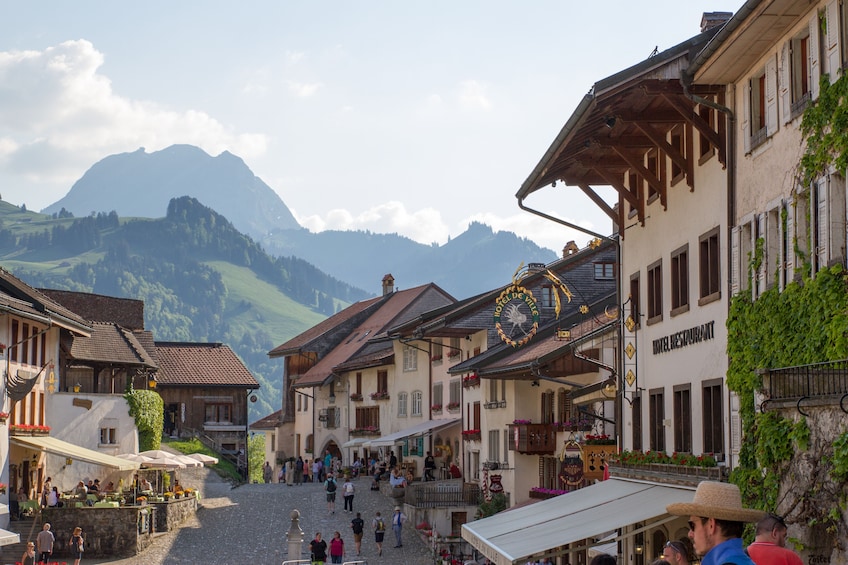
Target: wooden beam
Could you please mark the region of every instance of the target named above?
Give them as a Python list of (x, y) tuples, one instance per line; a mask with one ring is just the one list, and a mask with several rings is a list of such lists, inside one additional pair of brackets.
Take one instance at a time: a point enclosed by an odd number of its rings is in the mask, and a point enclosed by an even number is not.
[(589, 185), (583, 184), (578, 184), (579, 188), (603, 211), (611, 218), (614, 224), (618, 225), (618, 216), (612, 208), (602, 199), (599, 196)]
[(665, 136), (656, 131), (653, 127), (648, 124), (642, 123), (636, 123), (635, 126), (645, 133), (645, 135), (679, 167), (684, 171), (688, 171), (690, 167), (685, 156), (667, 141)]
[[(680, 97), (661, 94), (662, 97), (689, 123), (710, 141), (719, 151), (720, 155), (726, 154), (725, 145), (722, 139), (716, 131), (695, 112), (694, 107), (682, 101)], [(718, 118), (717, 123), (722, 122)]]
[(646, 168), (641, 161), (636, 159), (621, 148), (614, 147), (612, 148), (638, 173), (659, 195), (664, 208), (667, 209), (666, 189), (663, 183), (658, 179), (654, 173)]
[[(629, 190), (617, 176), (601, 168), (595, 168), (596, 172), (605, 179), (608, 184), (617, 190), (621, 197), (622, 197), (636, 209), (639, 221), (644, 226), (645, 221), (644, 198), (642, 198), (640, 187), (631, 187)], [(618, 225), (621, 233), (624, 229), (624, 210), (623, 201), (620, 205), (619, 215), (621, 219)], [(632, 193), (632, 188), (636, 188), (636, 194)]]

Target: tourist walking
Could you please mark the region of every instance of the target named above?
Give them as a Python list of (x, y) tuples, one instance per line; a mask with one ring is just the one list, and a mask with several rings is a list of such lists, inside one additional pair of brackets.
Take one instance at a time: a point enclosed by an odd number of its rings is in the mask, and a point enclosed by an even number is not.
[(382, 556), (382, 549), (386, 527), (385, 523), (381, 516), (381, 512), (377, 511), (375, 517), (372, 521), (372, 526), (375, 533), (375, 541), (378, 551), (378, 556)]
[(394, 508), (394, 514), (392, 518), (392, 527), (396, 540), (395, 548), (402, 547), (402, 528), (407, 518), (399, 505)]
[(74, 565), (79, 565), (84, 549), (84, 540), (82, 537), (82, 527), (75, 527), (72, 536), (70, 544), (71, 557), (74, 559)]
[(21, 565), (35, 565), (35, 561), (36, 555), (34, 542), (27, 542), (27, 545), (25, 551), (20, 560)]
[(354, 485), (351, 481), (350, 477), (345, 477), (345, 481), (342, 488), (342, 492), (344, 501), (344, 511), (352, 513), (353, 511), (353, 501), (355, 493), (355, 489)]
[(436, 466), (435, 459), (432, 455), (430, 451), (428, 451), (424, 461), (424, 468), (425, 472), (424, 479), (426, 481), (435, 481), (434, 470), (435, 472)]
[(327, 554), (327, 543), (321, 539), (322, 536), (320, 532), (317, 532), (314, 539), (310, 543), (311, 560), (313, 565), (324, 565)]
[(328, 474), (327, 479), (324, 483), (326, 494), (327, 505), (328, 513), (334, 514), (335, 506), (336, 495), (337, 485), (332, 474)]
[(269, 461), (265, 461), (263, 468), (263, 477), (264, 483), (268, 484), (272, 482), (273, 475), (273, 471), (270, 465)]
[(314, 458), (312, 466), (312, 478), (314, 483), (322, 482), (321, 479), (321, 467), (322, 465), (320, 459)]
[(364, 521), (361, 517), (361, 513), (357, 512), (355, 518), (351, 522), (351, 526), (353, 533), (354, 542), (357, 556), (361, 556), (361, 543), (363, 535), (364, 525)]
[(671, 565), (689, 565), (692, 560), (690, 554), (690, 544), (688, 539), (682, 539), (680, 540), (673, 540), (667, 541), (663, 550), (662, 558)]
[(339, 531), (335, 531), (333, 538), (330, 542), (329, 546), (331, 561), (331, 563), (343, 563), (343, 558), (345, 554), (344, 547), (344, 542)]
[(295, 462), (294, 458), (291, 458), (287, 461), (286, 466), (285, 481), (287, 486), (291, 486), (294, 484), (295, 468)]
[(775, 514), (769, 514), (757, 523), (755, 540), (747, 548), (747, 553), (756, 565), (770, 565), (774, 564), (787, 565), (803, 565), (801, 558), (795, 553), (785, 547), (788, 530), (787, 526), (783, 518)]
[(50, 531), (51, 527), (50, 523), (45, 523), (36, 538), (37, 549), (39, 556), (39, 561), (47, 563), (52, 555), (55, 538), (52, 532)]
[(302, 485), (303, 481), (304, 467), (304, 462), (301, 456), (298, 456), (297, 460), (295, 463), (295, 471), (294, 482), (298, 485)]

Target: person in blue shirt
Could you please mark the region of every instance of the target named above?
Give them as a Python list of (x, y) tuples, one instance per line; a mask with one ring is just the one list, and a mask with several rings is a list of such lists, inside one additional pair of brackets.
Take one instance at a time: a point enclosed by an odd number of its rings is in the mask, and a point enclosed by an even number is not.
[(755, 565), (745, 552), (741, 540), (745, 522), (757, 522), (767, 514), (761, 510), (743, 508), (739, 489), (735, 484), (710, 481), (702, 481), (697, 488), (692, 503), (675, 503), (667, 506), (667, 513), (678, 516), (687, 516), (689, 520), (689, 537), (692, 541), (696, 553), (702, 557), (701, 565)]

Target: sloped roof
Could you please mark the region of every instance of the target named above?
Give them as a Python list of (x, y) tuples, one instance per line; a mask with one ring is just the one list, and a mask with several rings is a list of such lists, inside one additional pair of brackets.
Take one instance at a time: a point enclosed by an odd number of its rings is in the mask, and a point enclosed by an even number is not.
[(89, 335), (90, 328), (85, 319), (19, 279), (0, 266), (0, 310), (18, 312), (23, 316), (50, 322), (64, 328), (82, 335)]
[(333, 349), (305, 373), (297, 377), (293, 385), (299, 388), (321, 386), (334, 374), (334, 368), (349, 361), (362, 352), (364, 347), (375, 337), (383, 333), (386, 328), (415, 316), (435, 306), (439, 306), (454, 299), (435, 285), (431, 283), (410, 289), (393, 292), (385, 302), (364, 321), (349, 334), (347, 338)]
[(162, 386), (225, 386), (256, 389), (260, 385), (234, 352), (227, 345), (216, 343), (157, 342), (155, 344), (159, 360), (159, 371), (157, 375), (157, 383)]
[(268, 354), (271, 358), (280, 357), (301, 351), (317, 340), (331, 332), (348, 321), (365, 312), (387, 297), (377, 297), (355, 303), (280, 345), (271, 350)]
[(380, 342), (380, 343), (367, 346), (357, 355), (349, 359), (349, 360), (334, 367), (334, 373), (348, 371), (389, 364), (393, 364), (394, 349), (391, 343)]
[(144, 330), (144, 304), (142, 300), (114, 297), (97, 294), (53, 289), (37, 289), (42, 293), (88, 320), (92, 322), (113, 322), (125, 328), (132, 330)]
[(277, 428), (283, 421), (283, 410), (278, 410), (256, 421), (248, 427), (251, 429), (258, 430), (271, 430)]
[(75, 336), (69, 339), (70, 343), (65, 344), (69, 349), (69, 354), (72, 360), (116, 364), (114, 365), (136, 365), (151, 368), (157, 368), (156, 360), (142, 342), (148, 342), (151, 346), (153, 341), (151, 332), (132, 332), (114, 323), (102, 322), (93, 322), (91, 335), (87, 337)]

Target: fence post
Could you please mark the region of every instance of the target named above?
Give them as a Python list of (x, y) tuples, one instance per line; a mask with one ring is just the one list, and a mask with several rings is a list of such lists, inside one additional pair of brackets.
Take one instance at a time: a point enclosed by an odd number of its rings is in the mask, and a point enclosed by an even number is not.
[(287, 556), (291, 559), (299, 559), (302, 554), (302, 548), (304, 539), (303, 532), (299, 525), (300, 512), (296, 509), (291, 512), (291, 525), (287, 535), (288, 548), (287, 549)]

